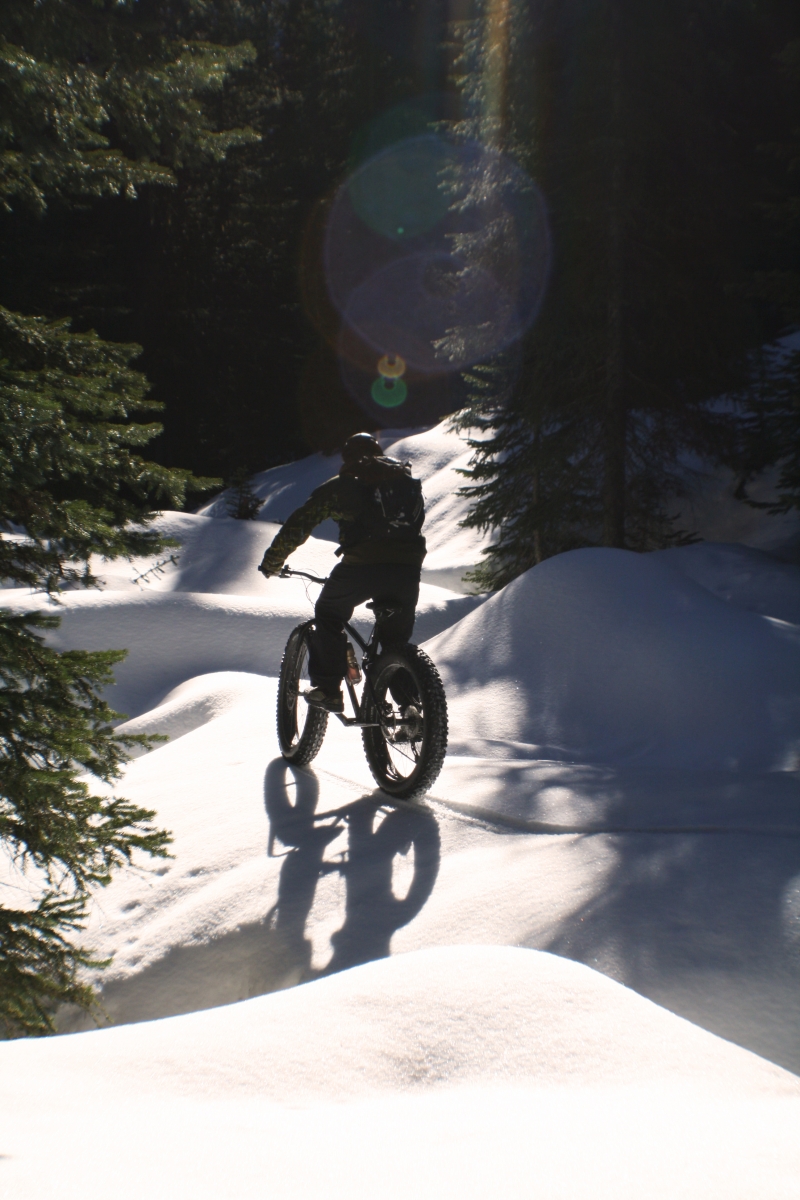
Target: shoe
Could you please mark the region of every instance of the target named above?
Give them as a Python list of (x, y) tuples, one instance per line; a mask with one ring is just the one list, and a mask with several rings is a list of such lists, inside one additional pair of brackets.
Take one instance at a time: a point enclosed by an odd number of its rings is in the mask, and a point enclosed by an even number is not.
[(344, 708), (343, 697), (341, 691), (337, 693), (329, 693), (320, 687), (314, 687), (303, 695), (309, 705), (322, 708), (331, 713), (344, 713)]

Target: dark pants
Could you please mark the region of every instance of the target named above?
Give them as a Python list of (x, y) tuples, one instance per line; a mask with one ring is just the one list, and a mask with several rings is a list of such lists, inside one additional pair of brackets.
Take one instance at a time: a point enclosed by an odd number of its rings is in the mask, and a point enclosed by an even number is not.
[(318, 599), (315, 608), (315, 627), (309, 645), (309, 674), (313, 685), (334, 692), (338, 690), (346, 672), (346, 637), (343, 627), (345, 621), (349, 621), (356, 607), (368, 600), (392, 604), (400, 611), (378, 625), (378, 637), (382, 647), (407, 642), (412, 634), (419, 591), (420, 567), (403, 564), (372, 564), (358, 565), (338, 564), (333, 570)]

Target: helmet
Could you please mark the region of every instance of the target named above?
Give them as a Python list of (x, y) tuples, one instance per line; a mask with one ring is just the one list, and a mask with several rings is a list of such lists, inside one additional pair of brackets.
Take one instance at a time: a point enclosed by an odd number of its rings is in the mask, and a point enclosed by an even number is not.
[(365, 458), (378, 456), (382, 455), (382, 449), (377, 439), (368, 433), (364, 432), (359, 432), (348, 438), (343, 445), (342, 452), (343, 463), (353, 463)]

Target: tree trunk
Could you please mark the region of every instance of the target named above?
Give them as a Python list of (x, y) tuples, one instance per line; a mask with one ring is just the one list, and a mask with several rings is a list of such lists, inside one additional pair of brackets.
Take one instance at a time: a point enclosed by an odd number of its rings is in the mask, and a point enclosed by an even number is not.
[(534, 554), (534, 561), (537, 566), (542, 560), (542, 549), (539, 506), (540, 498), (540, 461), (541, 439), (541, 425), (537, 422), (534, 438), (534, 464), (532, 498), (536, 524), (533, 532)]
[(610, 135), (608, 140), (609, 186), (607, 218), (607, 283), (606, 388), (604, 420), (604, 477), (603, 482), (604, 542), (606, 546), (625, 548), (625, 502), (627, 417), (624, 378), (623, 315), (623, 162), (624, 148), (622, 130), (622, 59), (620, 17), (618, 4), (610, 0), (611, 90)]

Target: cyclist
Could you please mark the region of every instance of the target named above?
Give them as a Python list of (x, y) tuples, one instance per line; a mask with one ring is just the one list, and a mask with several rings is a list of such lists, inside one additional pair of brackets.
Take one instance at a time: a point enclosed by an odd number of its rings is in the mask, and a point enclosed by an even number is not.
[(336, 714), (344, 711), (341, 685), (347, 670), (345, 621), (349, 621), (356, 606), (368, 600), (392, 606), (393, 612), (378, 622), (378, 638), (383, 648), (408, 641), (412, 633), (426, 543), (420, 531), (425, 517), (420, 481), (412, 477), (410, 465), (383, 455), (379, 441), (364, 431), (353, 435), (344, 443), (340, 473), (313, 491), (308, 501), (288, 518), (268, 548), (258, 569), (267, 577), (278, 573), (289, 555), (306, 540), (314, 528), (328, 517), (338, 520), (341, 562), (333, 569), (315, 605), (315, 626), (309, 645), (309, 674), (313, 689), (306, 696), (307, 701)]

